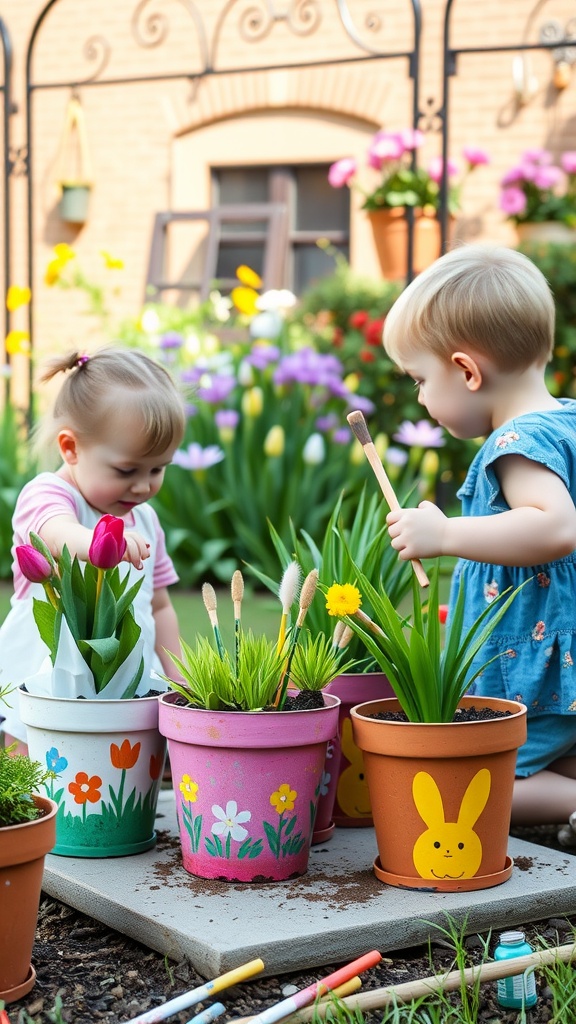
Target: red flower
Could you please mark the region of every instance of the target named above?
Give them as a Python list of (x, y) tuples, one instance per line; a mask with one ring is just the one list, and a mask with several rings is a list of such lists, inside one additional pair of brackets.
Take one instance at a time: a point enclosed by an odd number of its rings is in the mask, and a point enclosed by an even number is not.
[(367, 363), (374, 362), (376, 358), (373, 352), (369, 350), (365, 349), (360, 352), (359, 357), (362, 362)]
[(150, 757), (149, 773), (152, 780), (157, 780), (159, 777), (163, 767), (164, 759), (164, 755), (163, 752), (156, 755), (152, 754)]
[(19, 567), (23, 575), (30, 581), (34, 583), (43, 583), (48, 581), (52, 575), (52, 568), (48, 560), (44, 555), (31, 545), (20, 545), (15, 548), (15, 552)]
[(124, 537), (124, 522), (119, 518), (108, 514), (101, 517), (94, 529), (92, 541), (89, 550), (89, 561), (97, 568), (104, 570), (113, 568), (121, 561), (126, 550), (126, 541)]
[(131, 769), (136, 763), (139, 756), (141, 744), (138, 742), (131, 746), (129, 740), (125, 738), (120, 747), (113, 742), (110, 746), (110, 756), (112, 765), (116, 768), (121, 769)]
[(378, 347), (382, 344), (382, 334), (384, 322), (384, 318), (380, 318), (367, 324), (364, 330), (364, 335), (368, 344)]
[(97, 776), (88, 777), (87, 773), (83, 772), (78, 772), (74, 781), (69, 783), (68, 788), (69, 792), (74, 796), (75, 803), (80, 804), (84, 804), (88, 801), (92, 803), (98, 802), (101, 798), (100, 788), (102, 785), (102, 779)]
[(438, 610), (438, 614), (439, 620), (441, 624), (445, 624), (447, 619), (448, 609), (448, 604), (440, 604)]
[(349, 324), (351, 328), (358, 329), (362, 329), (369, 319), (369, 314), (364, 310), (358, 310), (352, 314), (349, 318)]

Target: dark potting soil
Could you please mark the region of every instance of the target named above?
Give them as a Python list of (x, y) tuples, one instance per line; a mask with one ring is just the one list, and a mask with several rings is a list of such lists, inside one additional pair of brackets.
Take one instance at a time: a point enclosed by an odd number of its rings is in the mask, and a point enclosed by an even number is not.
[[(507, 711), (501, 712), (490, 708), (484, 707), (469, 706), (465, 708), (458, 708), (452, 720), (455, 723), (460, 723), (491, 720), (510, 716), (511, 712)], [(404, 711), (387, 711), (376, 713), (367, 717), (379, 720), (408, 723), (410, 721)]]
[[(311, 710), (324, 707), (324, 700), (322, 691), (302, 690), (296, 694), (287, 696), (282, 711), (292, 711)], [(190, 706), (186, 700), (179, 694), (173, 702), (173, 705), (185, 707)], [(278, 708), (271, 705), (255, 713), (268, 712), (277, 712)], [(240, 712), (244, 709), (231, 707), (225, 710), (228, 712)]]

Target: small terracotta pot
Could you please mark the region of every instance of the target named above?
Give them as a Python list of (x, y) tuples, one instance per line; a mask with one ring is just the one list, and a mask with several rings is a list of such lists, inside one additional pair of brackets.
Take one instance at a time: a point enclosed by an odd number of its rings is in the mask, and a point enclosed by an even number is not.
[(35, 935), (45, 856), (54, 846), (56, 835), (56, 821), (57, 805), (50, 799), (34, 795), (34, 803), (45, 812), (42, 817), (23, 824), (0, 828), (0, 890), (2, 894), (0, 932), (0, 999), (7, 1004), (23, 998), (32, 988), (35, 981), (35, 972), (30, 962)]
[[(404, 207), (367, 211), (373, 232), (374, 242), (383, 277), (389, 280), (402, 280), (407, 278), (408, 246), (408, 224), (405, 216), (406, 212)], [(434, 216), (426, 216), (421, 209), (414, 209), (414, 238), (413, 269), (417, 275), (441, 255), (441, 233), (439, 220)]]
[(494, 886), (509, 878), (513, 867), (507, 852), (517, 748), (526, 740), (526, 707), (516, 702), (476, 696), (463, 698), (459, 706), (486, 707), (509, 714), (504, 717), (469, 722), (436, 724), (387, 721), (370, 717), (379, 712), (401, 710), (398, 700), (374, 701), (353, 707), (351, 713), (355, 740), (363, 753), (370, 794), (379, 855), (373, 867), (378, 878), (392, 885), (438, 891), (468, 891)]

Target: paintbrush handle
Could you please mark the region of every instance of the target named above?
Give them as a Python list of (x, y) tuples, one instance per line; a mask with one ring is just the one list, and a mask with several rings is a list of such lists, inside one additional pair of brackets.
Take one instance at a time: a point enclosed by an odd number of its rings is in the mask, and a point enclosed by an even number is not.
[[(401, 506), (372, 441), (363, 446), (365, 454), (378, 481), (383, 494), (391, 510), (399, 510)], [(420, 560), (412, 558), (411, 562), (413, 570), (421, 587), (429, 587), (429, 580)]]

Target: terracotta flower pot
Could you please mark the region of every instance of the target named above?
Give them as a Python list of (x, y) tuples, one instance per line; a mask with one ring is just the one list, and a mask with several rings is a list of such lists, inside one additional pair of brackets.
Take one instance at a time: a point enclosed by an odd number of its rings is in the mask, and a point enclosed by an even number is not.
[(158, 697), (146, 697), (124, 700), (78, 699), (54, 697), (28, 693), (19, 689), (20, 716), (26, 725), (30, 756), (54, 770), (59, 776), (48, 784), (48, 795), (58, 803), (55, 855), (80, 857), (108, 857), (141, 853), (155, 845), (154, 822), (167, 744), (158, 731)]
[(206, 710), (178, 705), (178, 694), (172, 693), (160, 697), (159, 729), (167, 738), (174, 785), (184, 868), (199, 877), (245, 882), (283, 880), (303, 874), (307, 869), (310, 845), (328, 742), (337, 732), (339, 699), (331, 694), (325, 695), (325, 706), (311, 710), (256, 713)]
[(517, 748), (526, 740), (526, 707), (516, 702), (476, 696), (463, 698), (459, 706), (486, 707), (509, 714), (504, 717), (460, 723), (429, 724), (379, 720), (370, 716), (382, 711), (401, 709), (398, 700), (373, 701), (351, 708), (355, 741), (363, 752), (379, 852), (373, 869), (379, 879), (395, 886), (444, 891), (468, 891), (495, 886), (509, 878), (513, 867), (507, 849)]
[(0, 890), (2, 894), (0, 936), (0, 1000), (10, 1003), (22, 998), (31, 990), (35, 982), (35, 972), (30, 962), (35, 935), (45, 856), (52, 848), (55, 842), (57, 805), (46, 797), (34, 796), (34, 803), (44, 811), (43, 817), (23, 824), (0, 828)]
[[(408, 226), (404, 207), (367, 211), (373, 234), (375, 246), (383, 277), (389, 280), (403, 280), (407, 277), (408, 254)], [(414, 244), (413, 267), (415, 274), (420, 273), (441, 255), (441, 233), (439, 220), (434, 216), (426, 216), (421, 209), (415, 209), (414, 214)]]

